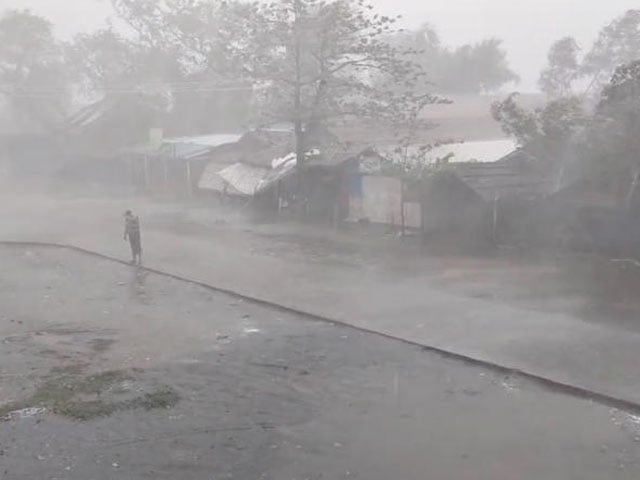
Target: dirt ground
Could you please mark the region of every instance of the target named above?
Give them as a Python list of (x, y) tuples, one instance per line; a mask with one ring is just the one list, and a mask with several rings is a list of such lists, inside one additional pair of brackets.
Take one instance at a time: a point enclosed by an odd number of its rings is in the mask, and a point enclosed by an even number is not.
[(198, 479), (288, 480), (351, 479), (384, 480), (395, 479), (520, 480), (559, 479), (640, 479), (640, 418), (596, 403), (546, 390), (527, 381), (449, 359), (386, 338), (291, 315), (130, 267), (60, 249), (0, 248), (0, 455), (0, 479), (9, 480)]

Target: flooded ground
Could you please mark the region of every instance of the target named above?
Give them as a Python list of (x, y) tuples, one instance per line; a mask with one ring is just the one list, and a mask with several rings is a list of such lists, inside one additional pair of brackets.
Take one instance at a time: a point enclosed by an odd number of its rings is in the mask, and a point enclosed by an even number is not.
[(117, 478), (138, 479), (365, 479), (370, 480), (442, 478), (470, 479), (637, 479), (640, 475), (640, 420), (632, 415), (593, 402), (542, 389), (526, 381), (449, 359), (388, 339), (287, 314), (126, 266), (62, 250), (1, 247), (0, 312), (0, 394), (0, 479), (82, 480)]

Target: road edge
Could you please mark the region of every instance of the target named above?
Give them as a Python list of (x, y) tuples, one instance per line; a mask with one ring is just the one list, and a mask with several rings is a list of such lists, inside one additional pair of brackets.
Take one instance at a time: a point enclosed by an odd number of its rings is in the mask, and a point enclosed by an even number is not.
[[(269, 300), (249, 295), (227, 288), (185, 277), (148, 266), (135, 266), (144, 271), (200, 287), (214, 292), (223, 294), (276, 310), (297, 315), (309, 319), (385, 338), (419, 348), (424, 351), (434, 353), (442, 357), (459, 361), (471, 365), (487, 368), (497, 372), (511, 376), (519, 376), (551, 391), (598, 403), (634, 414), (640, 414), (640, 402), (608, 393), (597, 391), (591, 388), (569, 383), (531, 372), (515, 367), (511, 367), (480, 358), (475, 357), (411, 340), (349, 323), (344, 321), (310, 312)], [(13, 247), (53, 248), (73, 251), (90, 256), (132, 267), (131, 263), (115, 257), (73, 245), (52, 242), (0, 240), (0, 246)]]

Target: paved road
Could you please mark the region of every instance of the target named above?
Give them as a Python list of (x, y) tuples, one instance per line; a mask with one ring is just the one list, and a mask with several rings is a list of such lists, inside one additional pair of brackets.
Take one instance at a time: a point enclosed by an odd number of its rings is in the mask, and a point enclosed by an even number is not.
[(142, 215), (145, 264), (166, 271), (384, 333), (496, 363), (616, 397), (640, 402), (640, 371), (637, 366), (640, 337), (637, 311), (623, 311), (601, 291), (597, 281), (603, 277), (605, 285), (612, 278), (580, 265), (564, 270), (548, 259), (532, 262), (417, 255), (414, 247), (398, 248), (398, 239), (385, 242), (298, 230), (283, 230), (228, 221), (214, 211), (128, 200), (108, 201), (96, 199), (47, 201), (33, 197), (6, 199), (0, 211), (0, 238), (16, 240), (41, 240), (67, 243), (126, 259), (128, 248), (121, 240), (121, 212), (130, 206)]
[(181, 399), (169, 409), (121, 409), (105, 417), (73, 422), (60, 415), (38, 413), (0, 423), (0, 477), (4, 480), (178, 479), (191, 480), (389, 479), (524, 480), (633, 480), (640, 477), (640, 419), (595, 403), (551, 392), (516, 377), (507, 377), (382, 337), (300, 318), (117, 264), (66, 251), (0, 247), (0, 261), (6, 274), (0, 275), (0, 303), (2, 307), (0, 363), (0, 410), (6, 401), (28, 398), (33, 390), (48, 380), (56, 386), (103, 372), (125, 371), (129, 378), (118, 377), (95, 395), (74, 399), (63, 411), (70, 412), (84, 401), (91, 405), (154, 385), (172, 389)]

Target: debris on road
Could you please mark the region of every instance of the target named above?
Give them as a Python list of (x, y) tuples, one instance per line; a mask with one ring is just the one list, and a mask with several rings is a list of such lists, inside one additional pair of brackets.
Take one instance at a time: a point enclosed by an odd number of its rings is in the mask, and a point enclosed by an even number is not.
[(46, 414), (48, 409), (41, 407), (30, 407), (13, 411), (9, 413), (2, 417), (2, 420), (7, 421), (29, 418)]

